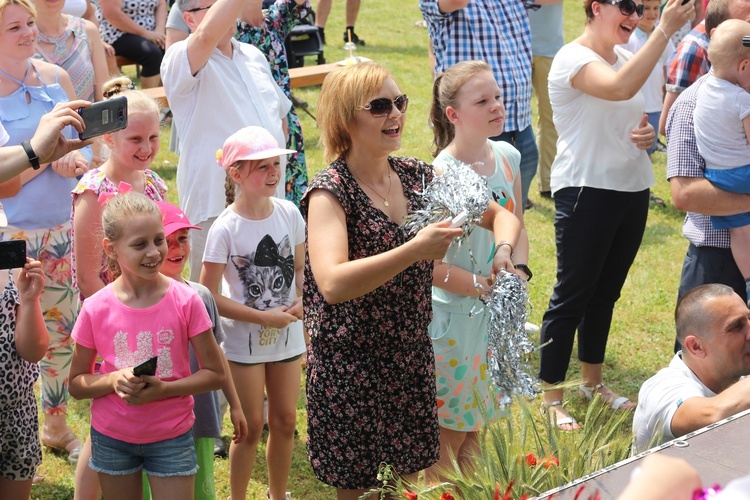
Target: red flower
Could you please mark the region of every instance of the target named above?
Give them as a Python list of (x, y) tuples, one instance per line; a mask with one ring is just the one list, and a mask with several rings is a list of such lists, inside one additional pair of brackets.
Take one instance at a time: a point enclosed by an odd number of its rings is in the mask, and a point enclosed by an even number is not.
[(447, 492), (444, 492), (441, 496), (440, 500), (455, 500), (454, 496), (451, 494)]
[(550, 468), (552, 465), (559, 466), (560, 463), (558, 458), (554, 456), (548, 456), (543, 459), (543, 464), (544, 468)]
[(495, 489), (494, 491), (493, 500), (500, 500), (500, 484), (498, 483), (496, 483)]
[(532, 453), (528, 453), (525, 457), (526, 464), (531, 467), (536, 466), (537, 464), (537, 460), (536, 456)]
[(417, 500), (418, 496), (417, 497), (417, 493), (407, 491), (407, 492), (404, 493), (405, 498), (409, 499), (410, 500)]

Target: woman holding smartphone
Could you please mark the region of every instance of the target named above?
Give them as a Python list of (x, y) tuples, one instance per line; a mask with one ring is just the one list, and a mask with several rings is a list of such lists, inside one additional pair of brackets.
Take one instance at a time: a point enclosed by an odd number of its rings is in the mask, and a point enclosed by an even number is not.
[[(641, 0), (585, 0), (586, 24), (582, 35), (562, 48), (554, 58), (549, 75), (549, 92), (555, 126), (559, 133), (557, 154), (552, 166), (551, 187), (556, 207), (557, 279), (543, 322), (540, 378), (548, 387), (565, 381), (575, 335), (578, 330), (578, 354), (583, 382), (578, 392), (589, 400), (597, 393), (614, 409), (627, 409), (635, 406), (626, 397), (618, 395), (603, 382), (602, 369), (613, 309), (637, 252), (645, 229), (649, 203), (649, 189), (654, 180), (652, 168), (646, 151), (655, 141), (655, 132), (644, 112), (645, 102), (640, 90), (659, 59), (673, 33), (686, 22), (693, 9), (693, 0), (668, 0), (660, 22), (642, 48), (634, 55), (622, 48), (638, 25), (644, 11)], [(580, 427), (563, 406), (563, 389), (555, 388), (544, 392), (544, 404), (561, 430), (573, 430)]]
[[(41, 435), (41, 443), (66, 453), (71, 462), (77, 461), (81, 443), (66, 424), (68, 393), (68, 376), (72, 351), (70, 332), (76, 317), (78, 295), (71, 283), (70, 229), (70, 192), (76, 184), (76, 177), (88, 170), (88, 158), (80, 151), (72, 152), (49, 164), (40, 164), (29, 142), (43, 115), (51, 111), (56, 104), (74, 99), (75, 93), (69, 75), (59, 67), (33, 58), (38, 34), (35, 6), (28, 0), (0, 0), (0, 22), (4, 29), (0, 33), (0, 121), (10, 137), (7, 145), (23, 145), (33, 167), (2, 185), (16, 195), (2, 200), (9, 225), (0, 232), (0, 239), (24, 239), (27, 243), (27, 255), (41, 262), (47, 279), (41, 302), (49, 337), (49, 350), (41, 362), (41, 401), (45, 417)], [(72, 139), (77, 137), (77, 131), (70, 126), (65, 134)]]

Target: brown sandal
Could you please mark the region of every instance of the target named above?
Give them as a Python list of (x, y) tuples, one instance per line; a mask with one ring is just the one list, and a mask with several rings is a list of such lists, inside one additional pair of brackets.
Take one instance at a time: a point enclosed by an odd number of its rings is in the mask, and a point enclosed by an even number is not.
[(68, 453), (68, 461), (72, 464), (77, 464), (82, 448), (82, 444), (78, 438), (75, 435), (71, 429), (65, 436), (55, 441), (42, 437), (41, 442), (47, 447), (58, 452), (64, 453)]

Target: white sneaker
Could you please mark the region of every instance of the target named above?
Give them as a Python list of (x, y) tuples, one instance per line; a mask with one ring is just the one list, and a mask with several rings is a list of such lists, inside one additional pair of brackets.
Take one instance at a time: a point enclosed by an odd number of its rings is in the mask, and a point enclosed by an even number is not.
[(536, 325), (526, 321), (525, 326), (525, 330), (527, 335), (531, 335), (538, 334), (540, 331), (540, 327)]

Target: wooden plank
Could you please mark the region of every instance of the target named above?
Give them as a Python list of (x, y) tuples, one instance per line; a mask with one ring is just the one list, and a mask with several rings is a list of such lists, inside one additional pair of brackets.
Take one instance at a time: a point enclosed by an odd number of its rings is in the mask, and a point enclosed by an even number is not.
[[(338, 63), (331, 63), (322, 65), (308, 66), (297, 68), (292, 68), (289, 70), (291, 83), (291, 88), (299, 88), (321, 84), (327, 75), (331, 72), (341, 67)], [(143, 92), (155, 99), (160, 107), (168, 107), (168, 102), (163, 87), (154, 87), (156, 88), (143, 89)]]
[(144, 93), (152, 97), (157, 103), (161, 107), (168, 107), (168, 101), (165, 94), (163, 87), (154, 87), (156, 88), (141, 89)]
[(289, 72), (292, 88), (306, 87), (316, 85), (320, 85), (329, 73), (341, 67), (341, 65), (334, 63), (328, 63), (328, 64), (309, 66), (305, 66), (297, 68), (290, 68)]

